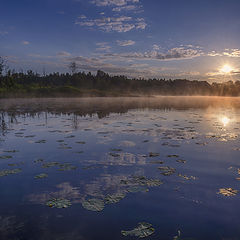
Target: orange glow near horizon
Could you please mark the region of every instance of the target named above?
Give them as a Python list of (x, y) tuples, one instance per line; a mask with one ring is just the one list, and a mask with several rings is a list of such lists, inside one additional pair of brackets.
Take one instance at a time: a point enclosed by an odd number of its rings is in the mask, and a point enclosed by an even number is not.
[(229, 74), (233, 72), (234, 70), (234, 68), (227, 64), (225, 64), (220, 70), (221, 73), (224, 74)]

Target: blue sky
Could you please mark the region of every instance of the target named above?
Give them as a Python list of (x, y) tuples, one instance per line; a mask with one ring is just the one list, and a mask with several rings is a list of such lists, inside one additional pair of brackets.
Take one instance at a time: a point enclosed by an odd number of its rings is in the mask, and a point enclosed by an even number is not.
[[(101, 69), (111, 74), (124, 74), (131, 77), (183, 78), (212, 81), (235, 80), (239, 79), (240, 65), (240, 0), (234, 0), (98, 0), (2, 0), (0, 10), (0, 56), (5, 56), (11, 68), (22, 70), (32, 69), (40, 73), (44, 70), (48, 72), (55, 71), (66, 72), (70, 62), (75, 61), (79, 71), (92, 72)], [(226, 73), (220, 70), (227, 63), (230, 67), (230, 72)]]

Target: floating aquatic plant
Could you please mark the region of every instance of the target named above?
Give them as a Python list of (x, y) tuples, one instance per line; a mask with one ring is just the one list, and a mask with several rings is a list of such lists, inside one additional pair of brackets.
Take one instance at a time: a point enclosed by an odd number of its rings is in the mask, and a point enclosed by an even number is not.
[(184, 178), (186, 180), (196, 180), (196, 177), (192, 176), (182, 175), (183, 174), (178, 174), (178, 176)]
[(19, 173), (23, 170), (20, 169), (15, 169), (11, 170), (1, 170), (0, 173), (0, 177), (6, 176)]
[(70, 201), (66, 199), (62, 199), (54, 198), (46, 202), (46, 205), (52, 208), (67, 208), (71, 206), (72, 205)]
[(65, 171), (76, 170), (77, 168), (77, 167), (72, 165), (68, 163), (64, 164), (59, 164), (60, 169), (57, 170), (61, 171)]
[(151, 152), (149, 153), (149, 157), (158, 157), (159, 155), (159, 153), (155, 153)]
[(127, 191), (132, 193), (143, 192), (147, 192), (150, 190), (145, 186), (132, 186), (128, 188)]
[(4, 156), (0, 156), (0, 159), (11, 159), (12, 157), (13, 156), (6, 155)]
[(52, 167), (57, 166), (60, 164), (57, 162), (47, 162), (48, 163), (44, 163), (42, 166), (42, 168), (49, 168)]
[(17, 150), (6, 150), (2, 152), (9, 153), (16, 153), (20, 151)]
[(118, 193), (111, 195), (107, 195), (105, 198), (105, 203), (110, 204), (117, 203), (123, 199), (125, 198), (126, 194), (124, 193)]
[(152, 226), (152, 224), (147, 223), (143, 222), (142, 223), (138, 223), (140, 224), (135, 228), (133, 230), (127, 231), (121, 231), (122, 235), (125, 236), (133, 236), (141, 238), (143, 238), (147, 237), (151, 235), (155, 232), (155, 230)]
[(219, 190), (218, 194), (221, 194), (225, 196), (235, 196), (238, 192), (238, 190), (235, 190), (231, 188), (223, 188), (219, 189)]
[(162, 175), (167, 176), (173, 175), (176, 171), (176, 169), (171, 167), (165, 166), (167, 167), (158, 167), (158, 168), (161, 172)]
[(92, 198), (94, 199), (89, 199), (84, 201), (83, 203), (82, 201), (82, 206), (86, 209), (90, 211), (94, 211), (99, 212), (103, 210), (104, 208), (104, 201), (99, 199), (96, 199)]
[(42, 174), (37, 175), (33, 178), (37, 179), (41, 179), (49, 177), (47, 176), (49, 175), (44, 173)]
[(186, 162), (186, 160), (178, 159), (180, 160), (175, 160), (179, 163), (181, 163), (185, 164)]
[(46, 143), (46, 140), (39, 140), (34, 143), (42, 144)]

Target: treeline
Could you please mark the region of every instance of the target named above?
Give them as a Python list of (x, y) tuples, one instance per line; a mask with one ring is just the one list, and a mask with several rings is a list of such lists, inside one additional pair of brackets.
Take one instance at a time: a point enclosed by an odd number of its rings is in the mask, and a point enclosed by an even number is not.
[(28, 71), (25, 73), (8, 70), (5, 74), (0, 74), (0, 97), (29, 96), (29, 97), (36, 96), (36, 97), (55, 96), (127, 96), (150, 95), (199, 95), (230, 96), (240, 96), (240, 81), (233, 82), (231, 81), (223, 83), (213, 83), (211, 84), (206, 81), (191, 81), (184, 79), (169, 80), (161, 79), (130, 79), (125, 76), (111, 76), (104, 72), (99, 70), (96, 75), (90, 73), (80, 72), (69, 74), (71, 73), (54, 73), (41, 75), (32, 71)]

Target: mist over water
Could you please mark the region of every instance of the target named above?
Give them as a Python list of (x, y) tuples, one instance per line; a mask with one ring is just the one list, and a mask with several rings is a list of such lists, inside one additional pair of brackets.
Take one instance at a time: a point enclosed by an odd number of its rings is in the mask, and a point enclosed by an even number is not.
[(0, 239), (28, 240), (57, 239), (71, 240), (120, 239), (131, 239), (136, 237), (124, 236), (124, 231), (134, 230), (142, 221), (151, 224), (154, 229), (146, 239), (160, 240), (187, 239), (212, 240), (225, 239), (232, 240), (240, 238), (238, 220), (240, 212), (239, 203), (239, 172), (240, 98), (200, 97), (155, 97), (150, 98), (105, 98), (21, 99), (11, 99), (1, 100), (0, 105), (1, 134), (0, 141)]

